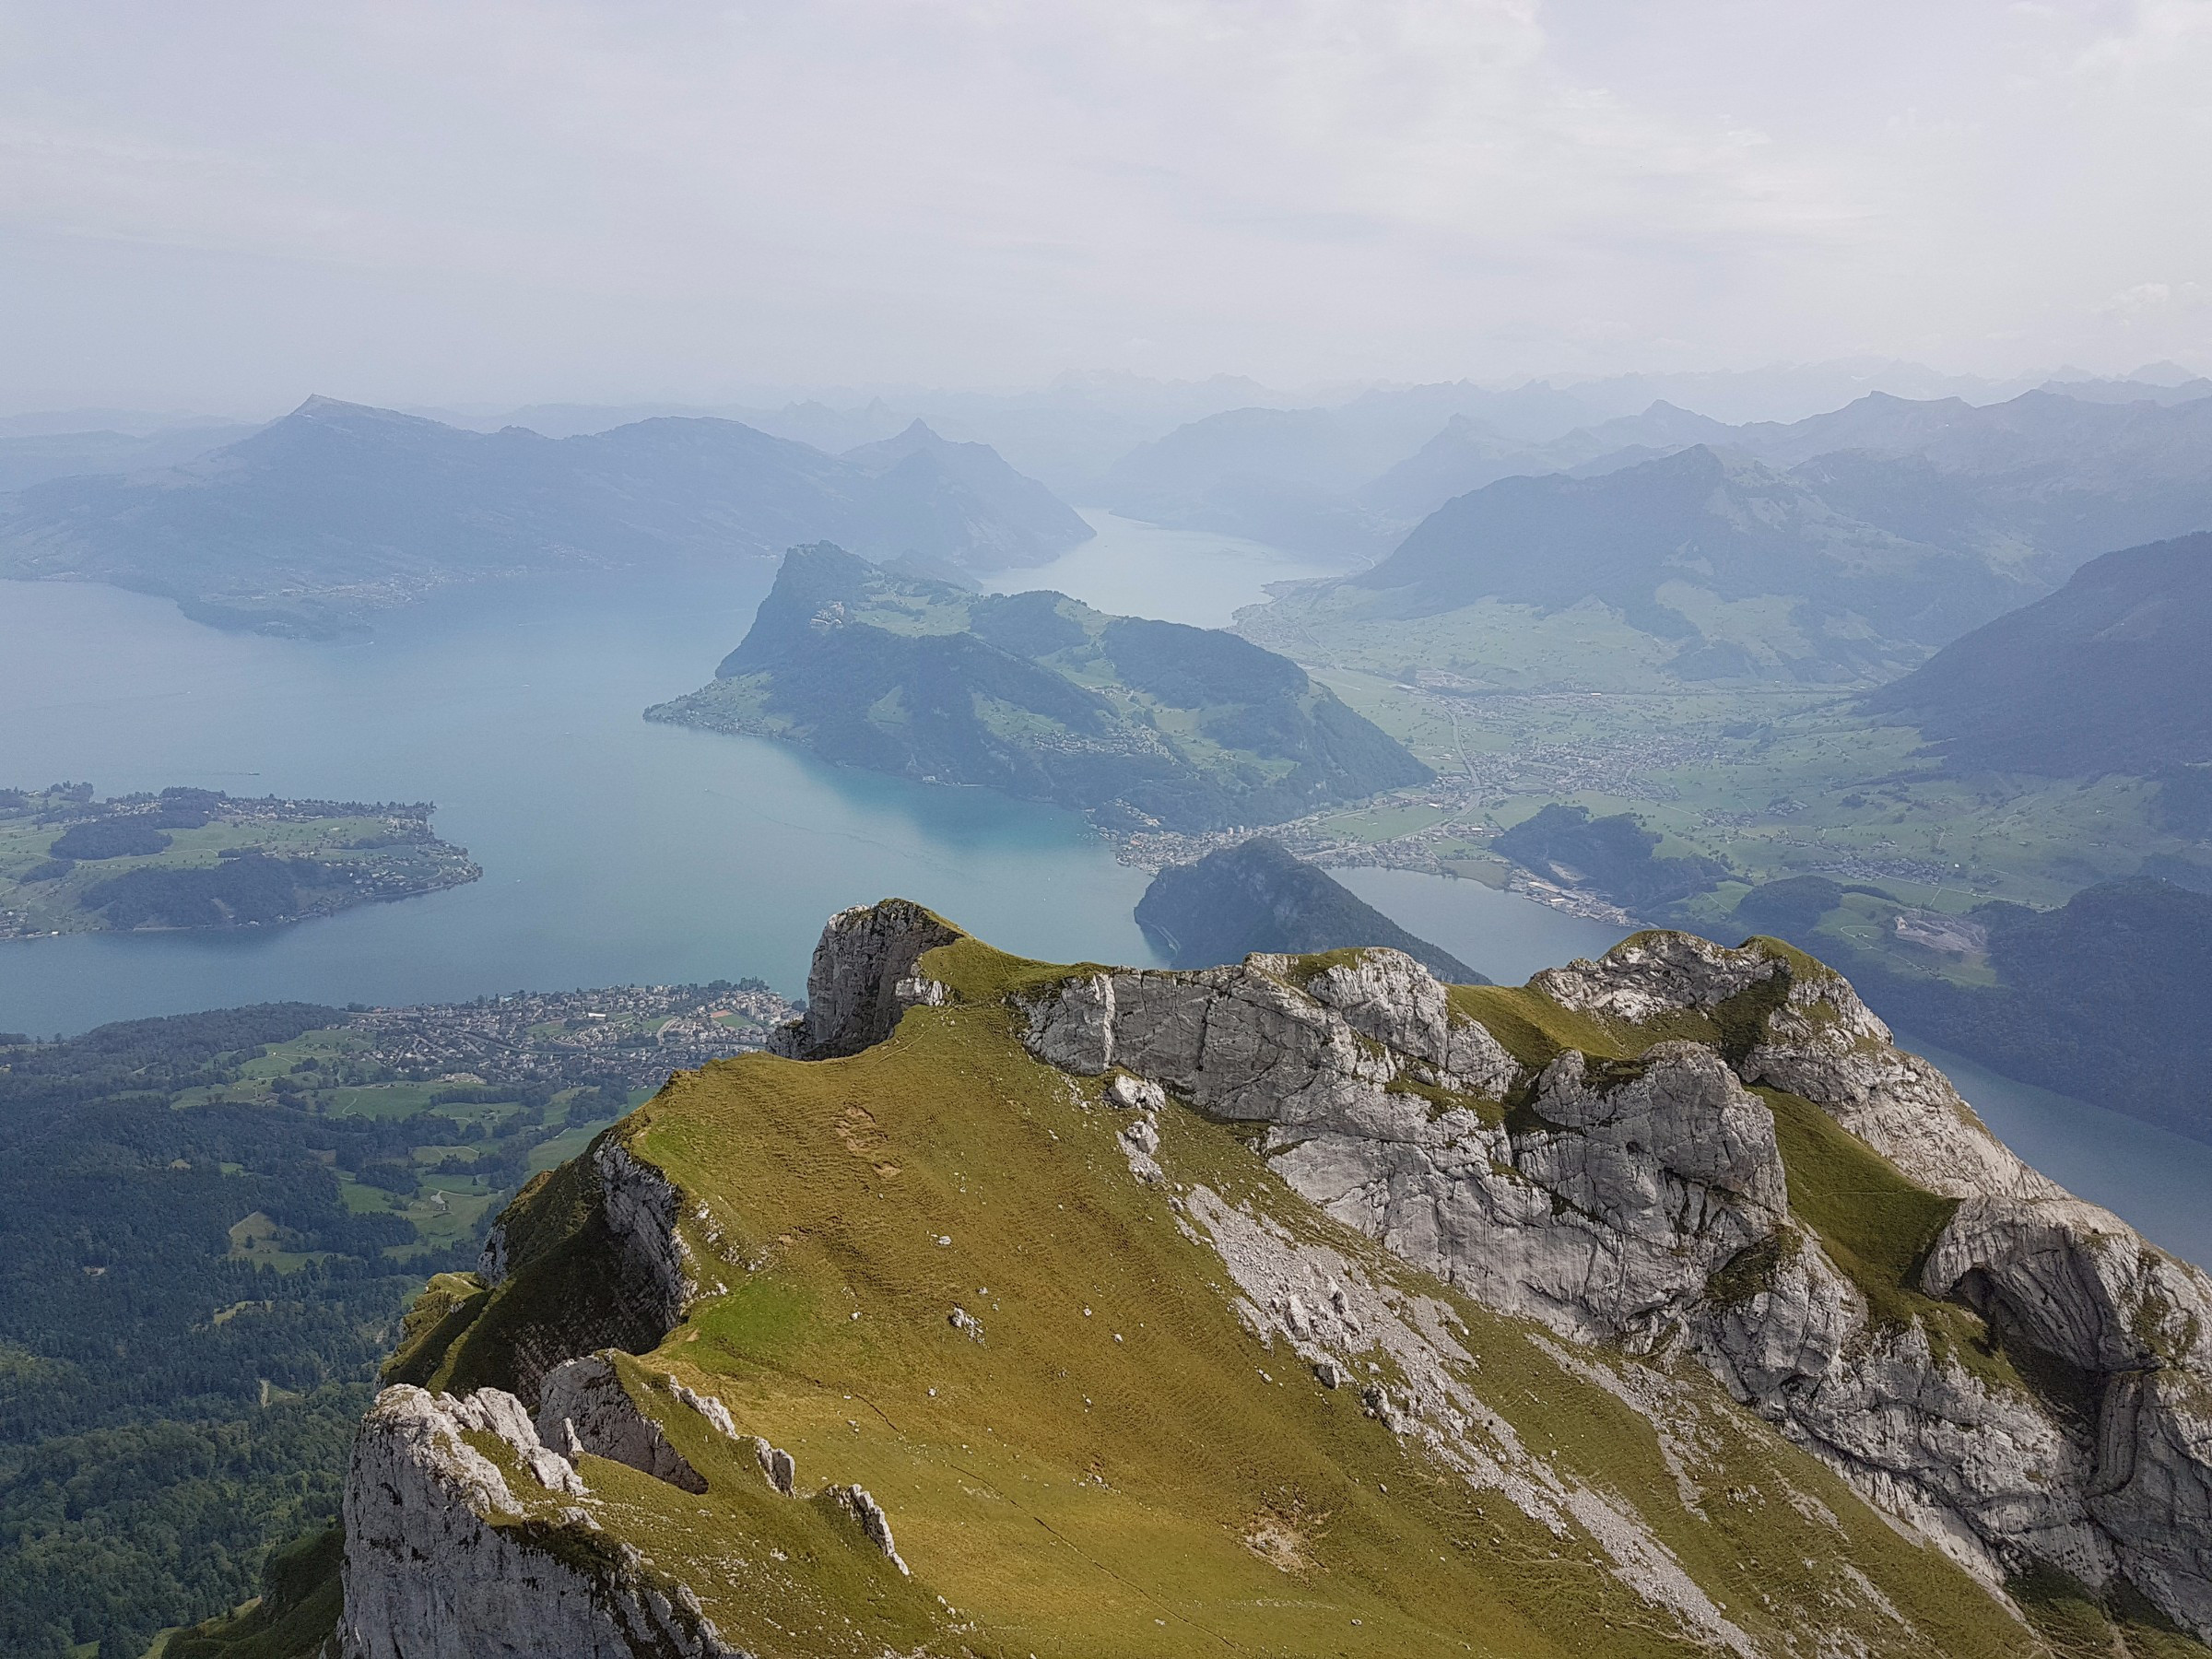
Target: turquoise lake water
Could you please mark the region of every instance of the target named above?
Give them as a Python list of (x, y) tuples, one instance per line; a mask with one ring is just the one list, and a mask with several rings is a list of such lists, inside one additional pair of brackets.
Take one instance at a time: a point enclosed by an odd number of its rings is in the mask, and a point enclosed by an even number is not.
[[(436, 801), (439, 832), (468, 848), (486, 874), (473, 886), (291, 927), (222, 935), (86, 935), (0, 943), (0, 1030), (74, 1032), (105, 1021), (282, 998), (379, 1005), (453, 999), (501, 991), (759, 976), (795, 994), (822, 921), (836, 909), (896, 893), (926, 902), (996, 945), (1044, 959), (1157, 962), (1130, 913), (1145, 885), (1074, 815), (974, 791), (921, 785), (826, 766), (782, 745), (648, 724), (644, 706), (701, 684), (745, 630), (771, 572), (749, 564), (717, 581), (655, 587), (629, 579), (465, 590), (384, 619), (371, 637), (330, 644), (221, 633), (187, 621), (168, 602), (85, 584), (0, 583), (0, 785), (87, 779), (104, 794), (186, 783), (248, 794)], [(1951, 1056), (1936, 1055), (1993, 1126), (2049, 1173), (2195, 1260), (2212, 1259), (2212, 1148), (2030, 1088)], [(1097, 514), (1100, 540), (1013, 586), (1053, 585), (1094, 604), (1217, 626), (1271, 581), (1313, 573), (1311, 567), (1230, 539), (1160, 531)], [(1368, 901), (1501, 982), (1607, 947), (1620, 932), (1467, 882), (1388, 870), (1339, 873)]]
[(595, 594), (511, 587), (462, 594), (385, 620), (370, 640), (332, 644), (222, 634), (190, 622), (165, 602), (84, 584), (0, 584), (0, 780), (88, 779), (104, 794), (186, 783), (256, 794), (436, 801), (439, 833), (467, 847), (486, 874), (471, 886), (289, 927), (224, 935), (80, 935), (0, 944), (0, 1029), (73, 1031), (111, 1019), (289, 996), (340, 1004), (443, 1000), (503, 990), (758, 975), (797, 993), (814, 938), (833, 910), (897, 893), (926, 902), (1009, 949), (1062, 958), (1153, 960), (1130, 914), (1146, 876), (1121, 865), (1077, 816), (973, 791), (931, 787), (827, 766), (782, 745), (646, 724), (644, 706), (702, 683), (746, 629), (768, 572), (750, 569), (723, 585), (649, 593), (625, 582)]
[[(334, 644), (222, 633), (188, 621), (169, 602), (88, 584), (0, 582), (0, 784), (88, 780), (104, 794), (186, 783), (248, 794), (436, 801), (439, 833), (467, 847), (486, 874), (468, 887), (291, 927), (222, 935), (85, 935), (0, 943), (0, 1030), (74, 1032), (108, 1020), (278, 998), (369, 1004), (451, 999), (505, 990), (758, 975), (795, 994), (822, 921), (838, 908), (895, 894), (926, 902), (996, 945), (1047, 959), (1157, 961), (1131, 917), (1147, 876), (1119, 864), (1078, 816), (975, 791), (927, 786), (828, 766), (782, 745), (646, 724), (643, 707), (701, 684), (745, 632), (773, 569), (749, 560), (719, 578), (654, 584), (631, 576), (464, 589), (382, 618), (371, 634)], [(1171, 531), (1094, 512), (1100, 536), (1052, 566), (1007, 577), (1004, 588), (1052, 586), (1104, 607), (1218, 626), (1274, 580), (1313, 574), (1315, 567), (1237, 538)]]

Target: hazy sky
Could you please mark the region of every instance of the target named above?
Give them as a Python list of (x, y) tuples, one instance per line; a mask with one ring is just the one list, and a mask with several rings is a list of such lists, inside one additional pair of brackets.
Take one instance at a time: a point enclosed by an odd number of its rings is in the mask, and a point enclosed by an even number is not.
[(386, 402), (734, 396), (758, 385), (846, 382), (1006, 385), (1088, 369), (1299, 382), (1719, 366), (1872, 352), (1998, 374), (2069, 360), (2108, 371), (2166, 356), (2212, 367), (2212, 0), (2001, 5), (1994, 0), (795, 0), (792, 3), (123, 0), (0, 0), (0, 293), (11, 321), (0, 403), (123, 402), (265, 412), (312, 391)]

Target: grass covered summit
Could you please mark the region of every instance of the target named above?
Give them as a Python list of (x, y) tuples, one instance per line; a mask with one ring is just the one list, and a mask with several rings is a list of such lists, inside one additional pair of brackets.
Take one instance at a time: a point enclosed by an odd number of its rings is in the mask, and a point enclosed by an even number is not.
[(935, 782), (976, 784), (1088, 811), (1110, 829), (1161, 826), (1187, 831), (1278, 822), (1317, 807), (1427, 780), (1429, 769), (1289, 661), (1224, 631), (1104, 614), (1053, 592), (980, 596), (947, 583), (892, 573), (827, 543), (793, 548), (745, 640), (702, 689), (647, 711), (647, 718), (799, 742), (834, 761)]

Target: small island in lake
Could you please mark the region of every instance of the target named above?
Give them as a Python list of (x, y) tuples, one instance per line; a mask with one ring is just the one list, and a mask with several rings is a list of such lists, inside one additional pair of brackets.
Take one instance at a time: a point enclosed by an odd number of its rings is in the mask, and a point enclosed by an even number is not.
[(99, 800), (89, 783), (61, 783), (41, 790), (0, 789), (0, 939), (99, 931), (229, 927), (286, 923), (375, 900), (409, 897), (474, 881), (482, 874), (464, 849), (437, 839), (430, 829), (430, 805), (236, 797), (205, 789), (177, 788)]

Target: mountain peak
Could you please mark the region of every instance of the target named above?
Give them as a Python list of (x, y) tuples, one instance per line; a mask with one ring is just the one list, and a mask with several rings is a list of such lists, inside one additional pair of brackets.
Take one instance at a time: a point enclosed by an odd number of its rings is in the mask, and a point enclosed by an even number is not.
[(480, 435), (429, 418), (313, 394), (289, 413), (272, 423), (265, 431), (274, 433), (289, 427), (312, 426), (354, 430), (449, 435), (457, 439), (473, 439)]

